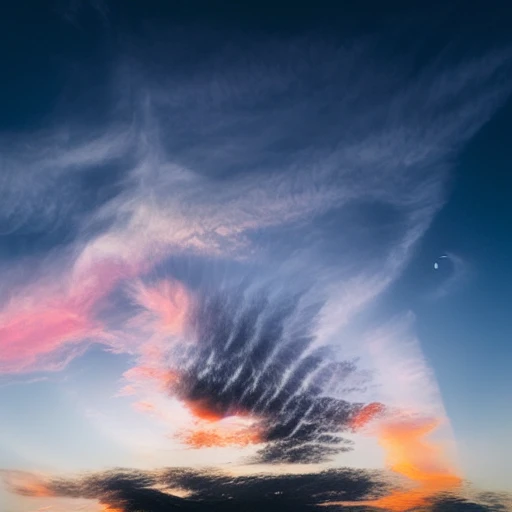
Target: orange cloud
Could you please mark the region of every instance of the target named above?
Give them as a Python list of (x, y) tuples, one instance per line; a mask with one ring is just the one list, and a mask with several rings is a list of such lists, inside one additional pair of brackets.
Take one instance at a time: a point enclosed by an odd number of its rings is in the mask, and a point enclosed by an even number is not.
[(20, 495), (30, 497), (39, 497), (43, 498), (50, 497), (56, 497), (56, 494), (53, 492), (48, 483), (43, 477), (34, 474), (17, 471), (5, 471), (3, 474), (3, 480), (9, 490)]
[[(430, 498), (441, 493), (455, 490), (462, 484), (462, 480), (456, 473), (449, 462), (441, 445), (428, 437), (436, 430), (440, 423), (438, 419), (428, 418), (402, 418), (398, 416), (391, 419), (389, 415), (376, 426), (375, 433), (380, 444), (386, 452), (386, 465), (392, 472), (408, 479), (411, 485), (406, 489), (392, 492), (386, 496), (375, 500), (355, 502), (331, 502), (324, 505), (354, 505), (369, 506), (401, 512), (427, 505)], [(360, 429), (383, 414), (384, 408), (379, 404), (368, 404), (353, 421), (354, 429)]]
[(379, 442), (387, 454), (387, 463), (391, 470), (398, 474), (406, 477), (417, 484), (416, 488), (406, 491), (398, 491), (373, 502), (375, 506), (397, 511), (401, 511), (427, 504), (429, 498), (439, 493), (453, 490), (461, 485), (462, 480), (451, 467), (440, 444), (426, 438), (439, 426), (439, 421), (435, 419), (425, 419), (423, 420), (395, 421), (384, 423), (379, 430)]
[(224, 418), (224, 414), (219, 411), (215, 411), (207, 401), (203, 400), (189, 400), (183, 403), (196, 418), (210, 422), (216, 422)]
[[(55, 491), (51, 488), (50, 479), (46, 476), (20, 471), (0, 471), (0, 475), (8, 490), (16, 494), (31, 498), (58, 498), (59, 504), (45, 506), (38, 508), (38, 511), (55, 510), (62, 510), (63, 502), (62, 492)], [(85, 498), (86, 504), (79, 506), (80, 510), (85, 510), (84, 506), (89, 510), (98, 510), (98, 512), (125, 512), (124, 509), (105, 504), (102, 499), (93, 501)], [(52, 503), (53, 500), (49, 501), (43, 500), (47, 503)], [(76, 496), (73, 501), (77, 500)], [(71, 508), (66, 509), (71, 511)]]
[(136, 389), (134, 386), (130, 385), (126, 385), (125, 387), (124, 385), (121, 389), (115, 396), (119, 397), (122, 396), (128, 396), (135, 395), (136, 393)]
[(262, 442), (258, 432), (249, 428), (245, 428), (237, 431), (227, 431), (223, 429), (214, 429), (190, 431), (177, 437), (184, 443), (193, 448), (227, 447), (228, 446), (245, 446)]
[(351, 421), (351, 426), (354, 431), (360, 430), (377, 417), (385, 413), (385, 406), (382, 404), (377, 402), (373, 402), (368, 404), (361, 408)]
[[(219, 419), (201, 418), (196, 424), (196, 428), (184, 431), (180, 433), (176, 436), (180, 441), (193, 448), (227, 447), (228, 446), (245, 446), (255, 444), (262, 442), (261, 433), (257, 425), (252, 418), (242, 414), (243, 415), (234, 415), (224, 419)], [(213, 420), (216, 425), (211, 425)], [(206, 421), (209, 426), (204, 426)]]

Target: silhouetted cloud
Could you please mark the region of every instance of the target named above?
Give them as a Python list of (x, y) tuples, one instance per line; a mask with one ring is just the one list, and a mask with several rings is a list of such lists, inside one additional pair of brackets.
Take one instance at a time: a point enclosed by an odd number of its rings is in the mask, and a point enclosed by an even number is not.
[(90, 475), (75, 479), (53, 479), (39, 480), (30, 474), (4, 475), (6, 481), (12, 491), (25, 496), (46, 496), (95, 499), (104, 505), (126, 512), (169, 512), (173, 510), (196, 511), (230, 511), (243, 510), (252, 511), (271, 510), (309, 511), (318, 510), (317, 505), (330, 498), (356, 500), (382, 491), (383, 485), (376, 480), (374, 474), (362, 470), (350, 469), (330, 470), (312, 474), (300, 474), (235, 476), (216, 470), (170, 469), (152, 472), (117, 470)]
[(316, 463), (347, 449), (347, 442), (339, 435), (350, 427), (350, 421), (362, 406), (331, 395), (329, 386), (333, 381), (338, 385), (357, 369), (352, 362), (337, 361), (329, 346), (315, 346), (314, 330), (320, 305), (305, 303), (306, 298), (300, 292), (294, 296), (272, 293), (266, 290), (215, 291), (201, 295), (190, 320), (193, 342), (176, 348), (173, 352), (171, 374), (177, 377), (170, 387), (172, 394), (182, 400), (197, 417), (213, 422), (231, 416), (242, 416), (254, 421), (251, 428), (256, 433), (254, 442), (266, 443), (255, 462)]
[[(22, 472), (2, 472), (4, 482), (12, 492), (28, 497), (60, 497), (97, 500), (103, 505), (122, 512), (150, 512), (193, 511), (233, 512), (242, 510), (252, 512), (268, 511), (315, 512), (397, 510), (369, 504), (368, 499), (386, 495), (391, 486), (386, 483), (381, 472), (345, 468), (327, 470), (315, 473), (291, 474), (263, 474), (238, 476), (215, 469), (169, 468), (153, 471), (118, 469), (70, 478), (50, 478)], [(399, 510), (438, 512), (504, 512), (506, 508), (506, 497), (496, 494), (470, 498), (448, 493), (440, 493), (424, 503)]]
[(496, 500), (492, 502), (487, 501), (481, 502), (477, 502), (464, 498), (453, 495), (442, 495), (432, 500), (431, 509), (432, 512), (503, 512), (507, 510), (506, 505)]

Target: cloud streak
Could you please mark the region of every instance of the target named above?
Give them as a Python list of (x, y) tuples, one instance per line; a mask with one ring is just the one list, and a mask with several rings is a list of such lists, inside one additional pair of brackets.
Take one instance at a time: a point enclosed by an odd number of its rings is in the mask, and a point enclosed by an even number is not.
[[(301, 246), (292, 249), (306, 252), (303, 260), (292, 259), (289, 269), (312, 264), (319, 280), (337, 278), (372, 283), (372, 288), (358, 308), (380, 292), (396, 277), (412, 248), (443, 201), (442, 187), (447, 161), (491, 113), (505, 93), (505, 82), (496, 80), (504, 74), (507, 58), (498, 54), (484, 62), (466, 62), (453, 69), (426, 69), (404, 88), (398, 76), (383, 75), (379, 69), (358, 69), (353, 58), (371, 54), (371, 46), (361, 45), (352, 52), (307, 43), (310, 56), (322, 51), (324, 59), (298, 58), (294, 45), (276, 43), (271, 59), (263, 47), (253, 47), (249, 67), (234, 48), (225, 48), (223, 75), (215, 74), (215, 59), (190, 82), (183, 76), (170, 81), (139, 65), (131, 69), (133, 86), (146, 81), (144, 98), (128, 126), (119, 123), (82, 143), (83, 131), (61, 130), (58, 135), (37, 136), (20, 162), (19, 149), (6, 151), (7, 172), (3, 186), (7, 195), (2, 207), (9, 230), (36, 222), (48, 227), (71, 211), (73, 193), (65, 194), (64, 184), (78, 186), (83, 176), (118, 161), (124, 166), (119, 192), (90, 215), (81, 218), (70, 273), (63, 276), (58, 266), (50, 271), (59, 279), (75, 280), (79, 287), (87, 275), (97, 279), (103, 265), (113, 264), (128, 268), (127, 275), (142, 274), (170, 255), (186, 252), (214, 256), (269, 258), (264, 249), (274, 241), (261, 237), (263, 252), (252, 242), (255, 234), (301, 224), (331, 211), (355, 205), (357, 212), (367, 204), (383, 205), (390, 214), (391, 225), (381, 227), (393, 234), (377, 260), (368, 256), (364, 272), (353, 269), (352, 250), (366, 253), (365, 240), (347, 239), (353, 249), (326, 273)], [(330, 127), (324, 139), (296, 120), (307, 119), (310, 126), (320, 121), (327, 102), (336, 108), (321, 125)], [(53, 186), (71, 199), (57, 212), (42, 212), (53, 206), (48, 189)], [(307, 104), (300, 99), (302, 89), (313, 88), (319, 92)], [(26, 190), (27, 173), (38, 177), (39, 189)], [(382, 88), (376, 92), (367, 89), (375, 80), (372, 73), (381, 78)], [(291, 66), (280, 72), (280, 61), (285, 58)], [(23, 205), (24, 219), (18, 216), (15, 205)], [(277, 97), (282, 99), (271, 112), (264, 105), (274, 105)], [(95, 235), (92, 227), (107, 226)], [(240, 160), (241, 149), (248, 158)], [(301, 141), (315, 141), (304, 147)]]

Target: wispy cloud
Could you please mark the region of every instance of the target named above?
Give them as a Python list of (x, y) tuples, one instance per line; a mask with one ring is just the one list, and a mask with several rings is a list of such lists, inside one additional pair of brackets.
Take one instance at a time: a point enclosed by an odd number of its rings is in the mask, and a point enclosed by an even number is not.
[[(24, 271), (38, 257), (31, 253), (15, 262), (4, 257), (0, 311), (0, 372), (13, 373), (60, 369), (94, 342), (132, 358), (133, 368), (125, 373), (123, 394), (132, 394), (139, 410), (161, 414), (153, 395), (180, 400), (202, 426), (181, 432), (181, 440), (192, 446), (257, 444), (257, 462), (319, 462), (346, 449), (341, 435), (364, 404), (374, 402), (443, 419), (447, 418), (435, 377), (424, 358), (409, 313), (394, 321), (357, 329), (354, 324), (397, 279), (444, 200), (448, 170), (459, 150), (503, 102), (510, 89), (510, 53), (501, 52), (448, 67), (442, 58), (418, 71), (400, 59), (391, 67), (376, 56), (376, 42), (356, 42), (344, 48), (298, 39), (292, 42), (273, 41), (239, 49), (226, 45), (187, 73), (173, 72), (173, 47), (161, 47), (164, 74), (133, 57), (120, 67), (118, 87), (122, 97), (112, 112), (112, 124), (105, 127), (64, 127), (45, 134), (35, 133), (25, 140), (3, 139), (0, 220), (5, 238), (24, 232), (46, 232), (58, 225), (67, 225), (72, 233), (43, 251), (29, 277)], [(182, 504), (142, 483), (136, 491)], [(96, 498), (89, 481), (69, 493)], [(119, 505), (103, 488), (100, 498), (108, 507)], [(225, 416), (237, 416), (237, 425), (216, 424)]]
[[(506, 93), (504, 81), (491, 88), (490, 81), (503, 74), (507, 56), (495, 56), (483, 62), (467, 62), (451, 70), (428, 69), (401, 87), (401, 75), (387, 75), (377, 68), (358, 68), (353, 56), (370, 55), (366, 46), (353, 53), (322, 47), (332, 58), (319, 61), (292, 58), (297, 51), (281, 43), (274, 59), (264, 58), (259, 48), (254, 48), (253, 63), (245, 65), (236, 51), (227, 50), (223, 75), (203, 69), (193, 82), (152, 78), (142, 109), (128, 126), (119, 123), (84, 142), (83, 131), (70, 130), (43, 137), (34, 135), (20, 157), (21, 142), (5, 152), (4, 162), (2, 215), (6, 222), (6, 233), (23, 225), (49, 226), (72, 211), (81, 177), (116, 160), (127, 169), (120, 184), (122, 191), (80, 221), (71, 271), (63, 275), (59, 267), (51, 269), (57, 280), (93, 279), (105, 264), (129, 267), (128, 274), (144, 272), (169, 255), (187, 252), (216, 256), (265, 258), (252, 242), (252, 235), (313, 219), (333, 209), (342, 211), (349, 205), (383, 205), (390, 214), (389, 222), (379, 227), (389, 234), (377, 259), (368, 250), (365, 239), (346, 239), (351, 249), (345, 258), (342, 250), (335, 270), (314, 266), (318, 280), (335, 278), (356, 288), (342, 306), (346, 316), (359, 309), (392, 282), (443, 200), (444, 170), (455, 152), (482, 124)], [(318, 93), (305, 104), (300, 90), (312, 87)], [(290, 57), (290, 68), (280, 72), (280, 57)], [(353, 252), (364, 255), (365, 265), (354, 265)], [(315, 122), (326, 135), (309, 133)], [(322, 125), (322, 113), (328, 104), (332, 111)], [(378, 75), (382, 87), (369, 90)], [(297, 253), (290, 253), (292, 267), (297, 264)], [(106, 226), (95, 236), (93, 226)], [(271, 112), (263, 106), (275, 105)], [(52, 200), (58, 190), (59, 201)], [(316, 49), (308, 43), (310, 53)]]

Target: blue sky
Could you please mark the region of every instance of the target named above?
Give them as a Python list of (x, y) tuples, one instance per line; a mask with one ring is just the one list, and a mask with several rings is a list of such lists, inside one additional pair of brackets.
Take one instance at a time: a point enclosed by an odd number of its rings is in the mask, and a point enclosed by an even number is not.
[[(510, 291), (507, 276), (508, 255), (511, 251), (506, 219), (510, 217), (510, 206), (507, 195), (510, 184), (510, 158), (505, 127), (510, 114), (509, 102), (496, 117), (483, 129), (462, 154), (454, 178), (453, 192), (447, 205), (439, 215), (424, 243), (465, 256), (468, 275), (452, 293), (437, 303), (424, 302), (418, 309), (420, 335), (425, 341), (425, 351), (435, 366), (447, 408), (452, 410), (451, 419), (455, 429), (468, 447), (474, 444), (479, 445), (478, 455), (466, 453), (468, 471), (487, 480), (489, 485), (507, 485), (508, 477), (501, 478), (496, 474), (485, 477), (496, 467), (506, 475), (510, 464), (510, 450), (506, 432), (512, 420), (508, 404), (512, 386), (507, 363), (511, 356), (510, 338), (512, 334), (507, 320)], [(501, 443), (500, 453), (490, 454), (485, 447), (484, 432), (490, 432), (497, 446)], [(454, 364), (458, 368), (455, 382), (452, 374)]]
[[(505, 510), (510, 505), (511, 349), (508, 310), (510, 299), (510, 144), (512, 43), (507, 31), (510, 14), (500, 2), (467, 6), (457, 3), (330, 4), (317, 10), (304, 5), (158, 2), (130, 3), (78, 0), (10, 6), (3, 21), (6, 80), (1, 84), (0, 157), (0, 406), (0, 504), (8, 512), (211, 510), (353, 510), (360, 507), (389, 510)], [(314, 497), (293, 494), (298, 485)]]

